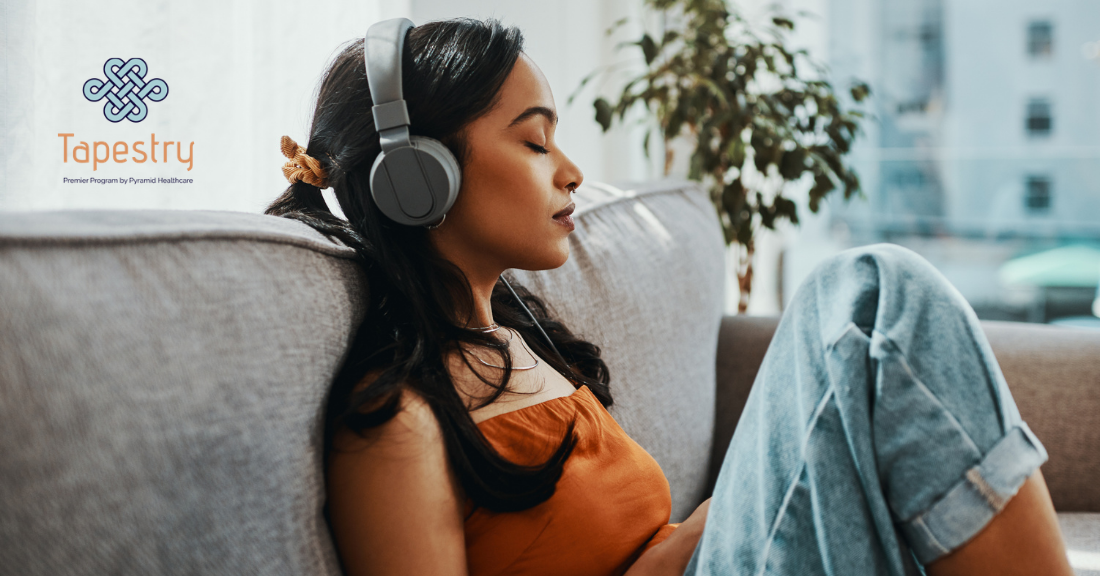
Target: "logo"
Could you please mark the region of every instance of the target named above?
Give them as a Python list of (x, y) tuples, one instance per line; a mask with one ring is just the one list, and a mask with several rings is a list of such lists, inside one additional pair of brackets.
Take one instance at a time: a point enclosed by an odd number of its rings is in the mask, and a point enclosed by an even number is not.
[(162, 101), (168, 95), (168, 85), (162, 79), (156, 78), (146, 82), (147, 64), (142, 58), (132, 58), (124, 62), (119, 58), (111, 58), (105, 62), (103, 70), (108, 82), (93, 77), (84, 83), (83, 93), (87, 100), (97, 102), (106, 98), (103, 110), (105, 118), (114, 123), (120, 122), (124, 118), (136, 123), (146, 119), (148, 111), (145, 99), (157, 102)]

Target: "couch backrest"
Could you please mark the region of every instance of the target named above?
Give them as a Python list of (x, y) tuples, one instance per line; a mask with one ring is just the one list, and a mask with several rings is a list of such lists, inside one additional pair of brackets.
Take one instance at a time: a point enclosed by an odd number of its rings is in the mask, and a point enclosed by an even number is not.
[(339, 574), (338, 563), (320, 510), (323, 500), (319, 427), (325, 394), (358, 320), (359, 267), (341, 250), (301, 223), (262, 215), (230, 212), (106, 211), (0, 215), (0, 566), (10, 574)]
[[(299, 222), (255, 214), (206, 211), (83, 211), (0, 214), (0, 521), (0, 564), (22, 574), (339, 574), (337, 558), (322, 516), (321, 421), (325, 395), (362, 313), (359, 302), (366, 287), (349, 249), (332, 243)], [(578, 190), (570, 260), (558, 270), (508, 273), (541, 295), (570, 328), (601, 346), (612, 375), (613, 416), (660, 463), (671, 483), (674, 521), (684, 518), (704, 492), (713, 429), (715, 352), (724, 296), (723, 245), (718, 219), (703, 188), (678, 180), (633, 187), (586, 184)]]

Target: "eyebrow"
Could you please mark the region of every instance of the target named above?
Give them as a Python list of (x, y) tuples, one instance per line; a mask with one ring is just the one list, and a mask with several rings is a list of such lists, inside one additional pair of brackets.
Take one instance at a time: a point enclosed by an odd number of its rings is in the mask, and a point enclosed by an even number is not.
[(556, 125), (558, 120), (557, 114), (549, 108), (542, 106), (533, 106), (528, 108), (516, 117), (508, 126), (510, 128), (532, 117), (540, 115), (548, 119), (552, 125)]

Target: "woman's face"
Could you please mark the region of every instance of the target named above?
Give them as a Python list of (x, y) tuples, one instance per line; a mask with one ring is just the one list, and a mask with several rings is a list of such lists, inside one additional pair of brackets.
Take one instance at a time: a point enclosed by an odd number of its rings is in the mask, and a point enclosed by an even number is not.
[(549, 84), (539, 69), (526, 54), (521, 53), (512, 71), (503, 85), (496, 108), (467, 126), (468, 155), (458, 196), (442, 224), (430, 233), (433, 245), (444, 256), (461, 267), (471, 279), (495, 282), (496, 275), (508, 268), (537, 270), (558, 268), (568, 259), (570, 228), (552, 217), (572, 202), (570, 191), (584, 180), (581, 171), (555, 143), (556, 109)]

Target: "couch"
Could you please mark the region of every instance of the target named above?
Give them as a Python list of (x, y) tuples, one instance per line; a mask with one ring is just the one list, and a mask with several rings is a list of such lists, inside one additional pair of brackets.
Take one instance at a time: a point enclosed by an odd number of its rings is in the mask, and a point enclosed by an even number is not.
[[(0, 573), (21, 575), (100, 574), (341, 574), (322, 510), (324, 498), (320, 424), (328, 385), (342, 362), (369, 289), (350, 249), (293, 220), (239, 212), (141, 210), (0, 213)], [(585, 183), (578, 191), (570, 260), (559, 269), (535, 272), (511, 270), (507, 274), (542, 296), (573, 330), (601, 346), (612, 376), (613, 416), (662, 466), (673, 494), (672, 522), (684, 519), (709, 492), (777, 319), (724, 315), (724, 246), (720, 226), (705, 190), (690, 181), (663, 180), (641, 184)], [(1024, 416), (1051, 456), (1043, 469), (1079, 574), (1100, 570), (1100, 405), (1100, 332), (1000, 322), (983, 323)]]

